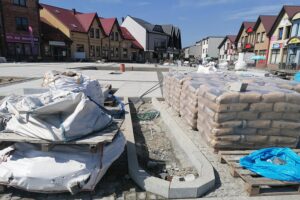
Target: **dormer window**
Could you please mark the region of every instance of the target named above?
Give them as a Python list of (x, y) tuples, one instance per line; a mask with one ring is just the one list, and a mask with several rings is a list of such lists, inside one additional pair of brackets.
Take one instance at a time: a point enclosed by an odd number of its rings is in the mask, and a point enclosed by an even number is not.
[(95, 33), (94, 28), (91, 28), (90, 31), (90, 38), (94, 38), (95, 37)]

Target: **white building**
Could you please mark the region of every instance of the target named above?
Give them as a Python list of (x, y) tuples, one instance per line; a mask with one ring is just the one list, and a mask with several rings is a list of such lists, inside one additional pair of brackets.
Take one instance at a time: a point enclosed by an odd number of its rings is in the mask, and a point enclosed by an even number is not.
[(202, 48), (201, 48), (202, 53), (201, 58), (203, 59), (208, 57), (213, 58), (219, 58), (219, 50), (218, 48), (220, 44), (224, 39), (224, 37), (214, 36), (209, 36), (199, 41), (198, 43), (201, 43)]
[(130, 16), (127, 16), (123, 21), (121, 26), (126, 28), (136, 39), (143, 47), (145, 51), (145, 60), (151, 62), (157, 62), (162, 59), (173, 58), (174, 54), (179, 56), (181, 48), (181, 34), (180, 29), (172, 25), (155, 25), (141, 19)]
[(219, 48), (219, 59), (220, 63), (226, 61), (234, 61), (236, 59), (235, 54), (235, 42), (236, 36), (234, 35), (227, 35), (220, 44), (218, 48)]

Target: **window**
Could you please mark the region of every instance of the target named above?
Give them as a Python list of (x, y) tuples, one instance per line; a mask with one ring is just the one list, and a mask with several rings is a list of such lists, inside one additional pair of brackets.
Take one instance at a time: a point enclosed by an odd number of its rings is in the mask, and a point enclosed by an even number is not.
[(283, 28), (279, 28), (278, 31), (278, 40), (282, 40), (283, 38)]
[(99, 57), (100, 57), (101, 53), (100, 55), (100, 48), (101, 50), (100, 46), (97, 46), (96, 49), (96, 56)]
[(261, 42), (260, 41), (260, 33), (257, 33), (256, 40), (257, 43)]
[(19, 31), (28, 31), (28, 25), (29, 27), (28, 19), (23, 17), (17, 17), (16, 20), (16, 29)]
[(115, 48), (115, 57), (118, 58), (119, 56), (119, 49), (117, 48)]
[(263, 42), (265, 41), (265, 32), (262, 32), (261, 35), (260, 41)]
[(94, 32), (95, 34), (95, 32), (94, 28), (91, 28), (90, 31), (90, 38), (94, 38), (95, 36)]
[(293, 28), (292, 26), (292, 30), (291, 37), (293, 37), (300, 36), (300, 23), (294, 23)]
[(285, 39), (288, 39), (290, 37), (291, 31), (291, 26), (287, 26), (286, 28), (285, 35)]
[(270, 63), (273, 64), (279, 64), (280, 60), (280, 49), (272, 49), (271, 54), (271, 59)]
[(100, 37), (100, 29), (96, 29), (96, 35), (95, 33), (96, 37), (97, 38), (99, 39)]
[(114, 57), (114, 49), (115, 48), (111, 47), (110, 52), (111, 57)]
[(84, 45), (82, 44), (77, 44), (76, 47), (76, 51), (79, 52), (84, 52)]
[(115, 40), (118, 41), (119, 41), (119, 36), (118, 32), (115, 32)]
[(110, 36), (110, 40), (114, 40), (114, 35), (113, 32)]
[(95, 46), (90, 46), (90, 57), (95, 57)]
[(13, 0), (13, 3), (14, 5), (23, 6), (25, 7), (26, 5), (26, 0)]

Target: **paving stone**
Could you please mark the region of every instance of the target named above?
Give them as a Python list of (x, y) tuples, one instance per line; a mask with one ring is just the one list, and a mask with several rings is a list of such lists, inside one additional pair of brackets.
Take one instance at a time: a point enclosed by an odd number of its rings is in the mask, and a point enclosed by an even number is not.
[(147, 196), (146, 192), (139, 192), (141, 193), (137, 193), (137, 199), (140, 200), (145, 200)]

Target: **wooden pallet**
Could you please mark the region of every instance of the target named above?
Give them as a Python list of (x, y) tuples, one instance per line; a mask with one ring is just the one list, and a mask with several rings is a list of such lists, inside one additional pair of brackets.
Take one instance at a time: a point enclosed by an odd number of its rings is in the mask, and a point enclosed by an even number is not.
[[(275, 180), (263, 177), (240, 166), (239, 161), (242, 157), (246, 156), (253, 152), (253, 150), (248, 150), (244, 151), (219, 151), (220, 161), (221, 163), (228, 164), (230, 168), (230, 173), (233, 177), (237, 178), (238, 177), (242, 179), (245, 183), (245, 187), (250, 196), (260, 196), (283, 195), (300, 195), (300, 183), (292, 182), (287, 182)], [(293, 150), (300, 155), (300, 149), (296, 149), (298, 150)]]

